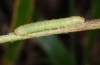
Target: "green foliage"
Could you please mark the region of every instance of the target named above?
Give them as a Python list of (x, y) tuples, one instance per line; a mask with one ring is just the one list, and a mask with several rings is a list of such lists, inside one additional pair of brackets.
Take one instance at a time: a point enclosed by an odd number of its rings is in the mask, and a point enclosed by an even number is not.
[[(67, 51), (63, 44), (55, 35), (51, 36), (36, 38), (36, 39), (39, 43), (39, 44), (45, 52), (49, 57), (53, 63), (53, 64), (58, 65), (76, 65), (76, 61), (74, 49), (75, 49), (75, 45), (74, 45), (75, 41), (75, 34), (73, 34), (72, 39), (71, 41), (74, 41), (74, 42), (72, 42), (72, 56), (68, 51), (68, 49)], [(32, 7), (32, 0), (16, 0), (16, 4), (14, 12), (14, 17), (12, 22), (11, 29), (13, 29), (19, 26), (27, 23), (31, 21)], [(19, 55), (21, 49), (23, 45), (21, 41), (16, 41), (18, 42), (12, 42), (8, 44), (7, 51), (7, 52), (5, 56), (7, 58), (3, 61), (7, 62), (5, 61), (9, 62), (9, 63), (5, 65), (13, 64), (16, 59)], [(90, 32), (90, 36), (87, 47), (85, 52), (83, 61), (83, 65), (86, 65), (87, 64), (90, 57), (93, 49), (94, 43), (96, 41), (99, 31), (95, 30)], [(99, 18), (100, 16), (99, 14), (98, 14), (100, 10), (99, 6), (100, 0), (94, 0), (93, 11), (93, 18)], [(70, 11), (69, 15), (74, 15), (75, 7), (74, 8), (75, 4), (74, 0), (70, 0), (69, 7), (69, 13)], [(38, 12), (36, 11), (38, 13), (32, 14), (37, 17), (33, 19), (39, 20), (40, 19), (39, 16), (39, 10)], [(41, 19), (43, 20), (42, 17)]]
[[(13, 17), (11, 28), (11, 30), (12, 30), (17, 27), (23, 24), (27, 23), (31, 21), (31, 18), (32, 14), (31, 16), (32, 12), (32, 5), (34, 0), (16, 0), (15, 3)], [(5, 56), (4, 63), (8, 62), (8, 63), (4, 65), (10, 65), (14, 63), (14, 62), (17, 58), (18, 57), (22, 47), (23, 47), (22, 41), (18, 41), (16, 42), (12, 42), (8, 44), (7, 45), (7, 50), (5, 51), (7, 51)]]

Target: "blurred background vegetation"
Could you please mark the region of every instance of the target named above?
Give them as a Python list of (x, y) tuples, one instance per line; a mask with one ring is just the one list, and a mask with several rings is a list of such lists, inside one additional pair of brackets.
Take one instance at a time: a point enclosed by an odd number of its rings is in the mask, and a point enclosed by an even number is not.
[[(85, 31), (73, 33), (64, 34), (54, 35), (42, 37), (31, 39), (26, 40), (22, 41), (13, 42), (2, 44), (0, 44), (0, 65), (100, 65), (100, 37), (99, 30), (94, 30), (90, 31)], [(100, 18), (100, 0), (0, 0), (0, 35), (8, 34), (8, 33), (12, 31), (17, 27), (21, 25), (29, 23), (33, 21), (35, 22), (40, 20), (55, 19), (73, 16), (76, 15), (81, 16), (87, 19), (93, 19)]]

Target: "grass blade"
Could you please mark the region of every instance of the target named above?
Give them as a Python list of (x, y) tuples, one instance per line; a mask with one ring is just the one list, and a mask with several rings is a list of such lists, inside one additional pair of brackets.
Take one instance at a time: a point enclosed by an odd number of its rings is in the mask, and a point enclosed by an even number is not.
[[(31, 21), (31, 18), (32, 14), (31, 16), (32, 12), (32, 8), (33, 6), (32, 5), (34, 0), (16, 0), (15, 2), (14, 11), (13, 15), (12, 22), (10, 30), (12, 30), (17, 27), (21, 25), (25, 24)], [(7, 48), (6, 52), (7, 50), (4, 60), (4, 65), (9, 65), (13, 64), (16, 59), (18, 56), (22, 47), (23, 46), (22, 41), (17, 41), (19, 42), (14, 42), (7, 44)]]

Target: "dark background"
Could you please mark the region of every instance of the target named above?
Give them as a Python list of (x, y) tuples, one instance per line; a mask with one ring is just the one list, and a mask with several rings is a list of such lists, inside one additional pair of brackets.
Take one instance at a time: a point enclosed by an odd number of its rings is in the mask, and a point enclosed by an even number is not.
[[(75, 15), (78, 15), (83, 17), (87, 19), (93, 19), (92, 15), (93, 13), (92, 14), (93, 9), (92, 11), (94, 1), (92, 0), (75, 0), (75, 8), (74, 12), (76, 13), (72, 14), (74, 13), (70, 13), (69, 7), (70, 3), (70, 0), (46, 0), (45, 2), (42, 0), (35, 0), (35, 11), (33, 12), (37, 13), (38, 11), (38, 14), (35, 14), (33, 16), (33, 21), (34, 21), (38, 20), (36, 19), (37, 15), (41, 18), (44, 19), (55, 19), (67, 17)], [(21, 50), (20, 56), (18, 58), (15, 63), (15, 65), (53, 65), (45, 51), (44, 51), (39, 44), (38, 46), (38, 42), (35, 40), (29, 39), (31, 40), (26, 40), (26, 41)], [(8, 34), (9, 33), (8, 31), (11, 23), (13, 11), (13, 9), (15, 1), (13, 0), (0, 0), (0, 35)], [(84, 49), (86, 48), (88, 39), (89, 37), (89, 32), (91, 31), (85, 31), (81, 32), (74, 33), (75, 34), (74, 36), (76, 40), (75, 43), (75, 55), (77, 59), (77, 65), (81, 65), (82, 63), (82, 61), (84, 53)], [(99, 64), (100, 62), (100, 50), (99, 45), (100, 47), (99, 34), (98, 37), (96, 41), (94, 46), (93, 51), (90, 58), (89, 57), (88, 65), (92, 65), (93, 64), (95, 65), (96, 63)], [(72, 40), (72, 37), (73, 33), (69, 33), (70, 34), (60, 34), (56, 36), (63, 42), (63, 43), (66, 48), (70, 51), (71, 51), (71, 46), (70, 44)], [(5, 53), (6, 47), (6, 45), (4, 44), (0, 44), (0, 63), (1, 63), (0, 65), (2, 65), (2, 60)]]

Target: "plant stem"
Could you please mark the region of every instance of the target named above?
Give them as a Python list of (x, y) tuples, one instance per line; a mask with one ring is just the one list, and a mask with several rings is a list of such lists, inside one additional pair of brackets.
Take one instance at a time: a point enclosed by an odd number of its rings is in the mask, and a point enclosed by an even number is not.
[(7, 35), (4, 35), (0, 36), (0, 43), (11, 42), (19, 40), (22, 40), (35, 37), (46, 36), (56, 34), (67, 33), (71, 32), (75, 32), (87, 30), (98, 29), (100, 29), (100, 19), (96, 19), (92, 20), (86, 20), (84, 24), (72, 26), (71, 27), (63, 28), (59, 29), (58, 27), (58, 29), (48, 30), (40, 32), (28, 34), (24, 36), (14, 34), (13, 32)]

